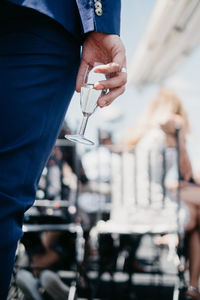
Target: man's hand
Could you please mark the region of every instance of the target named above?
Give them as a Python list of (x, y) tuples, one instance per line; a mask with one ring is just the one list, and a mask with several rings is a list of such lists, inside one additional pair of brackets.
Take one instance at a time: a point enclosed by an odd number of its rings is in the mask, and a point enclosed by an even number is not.
[(115, 98), (122, 94), (125, 90), (125, 86), (127, 79), (127, 74), (124, 72), (120, 72), (122, 68), (126, 68), (126, 64), (125, 49), (120, 38), (116, 35), (93, 32), (88, 35), (88, 36), (83, 45), (81, 62), (77, 76), (76, 89), (77, 92), (80, 92), (85, 72), (88, 65), (93, 66), (93, 62), (100, 62), (106, 65), (95, 66), (95, 72), (100, 73), (104, 73), (107, 77), (107, 79), (103, 81), (97, 82), (94, 87), (96, 89), (106, 90), (109, 89), (109, 92), (105, 95), (101, 96), (98, 101), (98, 106), (103, 107), (109, 105)]

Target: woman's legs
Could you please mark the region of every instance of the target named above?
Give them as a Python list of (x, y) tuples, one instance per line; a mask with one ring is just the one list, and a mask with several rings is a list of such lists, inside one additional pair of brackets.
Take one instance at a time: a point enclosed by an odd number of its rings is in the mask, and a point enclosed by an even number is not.
[(185, 185), (182, 189), (181, 187), (180, 195), (181, 201), (185, 202), (186, 204), (190, 204), (198, 207), (199, 209), (200, 207), (200, 186), (198, 185), (193, 184), (189, 183), (185, 183)]
[(0, 4), (0, 106), (0, 233), (0, 300), (5, 300), (9, 285), (17, 242), (22, 236), (23, 213), (33, 204), (39, 179), (44, 166), (50, 154), (58, 133), (74, 90), (77, 71), (79, 63), (80, 47), (74, 39), (59, 25), (47, 17), (33, 12), (28, 9), (14, 6), (14, 12), (11, 5)]
[(200, 240), (198, 224), (198, 208), (197, 206), (190, 203), (186, 203), (190, 211), (190, 221), (186, 229), (188, 233), (189, 237), (189, 242), (188, 246), (189, 248), (188, 252), (189, 268), (189, 276), (190, 274), (189, 281), (189, 289), (187, 290), (187, 294), (195, 299), (200, 299), (200, 295), (198, 292), (198, 284), (200, 272)]
[(198, 283), (200, 271), (200, 239), (198, 229), (196, 229), (189, 233), (189, 265), (190, 281), (189, 281), (191, 286), (193, 286), (196, 288), (198, 288)]

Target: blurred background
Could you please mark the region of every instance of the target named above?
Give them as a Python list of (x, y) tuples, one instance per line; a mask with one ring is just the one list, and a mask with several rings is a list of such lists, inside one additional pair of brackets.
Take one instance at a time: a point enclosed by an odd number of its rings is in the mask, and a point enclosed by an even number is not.
[[(189, 280), (188, 261), (190, 261), (189, 249), (197, 249), (188, 242), (193, 232), (199, 229), (199, 223), (191, 233), (185, 232), (185, 227), (181, 228), (180, 211), (183, 207), (180, 203), (181, 181), (187, 181), (181, 171), (178, 134), (175, 125), (173, 133), (169, 133), (176, 143), (168, 146), (162, 135), (167, 134), (161, 123), (156, 127), (146, 127), (146, 133), (150, 128), (150, 134), (145, 141), (145, 133), (139, 143), (131, 143), (124, 149), (120, 144), (127, 130), (134, 125), (138, 125), (135, 129), (139, 128), (137, 121), (162, 87), (171, 88), (175, 93), (165, 95), (173, 103), (181, 100), (188, 116), (191, 127), (187, 141), (187, 146), (194, 173), (200, 173), (200, 87), (199, 83), (200, 73), (200, 0), (122, 0), (121, 29), (121, 37), (125, 45), (127, 56), (128, 82), (125, 93), (117, 99), (108, 107), (102, 109), (98, 108), (89, 120), (85, 136), (95, 142), (95, 146), (88, 146), (69, 142), (64, 137), (66, 133), (77, 133), (82, 119), (79, 94), (75, 93), (68, 110), (62, 130), (39, 183), (35, 205), (26, 213), (24, 221), (24, 236), (18, 248), (15, 270), (9, 300), (91, 299), (148, 300), (183, 300), (200, 299), (200, 294), (187, 298), (185, 294)], [(196, 198), (199, 206), (200, 188), (200, 180), (196, 182), (193, 176), (187, 183), (193, 189), (191, 194), (184, 193), (189, 200)], [(35, 297), (29, 298), (23, 297), (31, 285), (34, 289)], [(171, 181), (167, 182), (170, 167), (174, 168)], [(178, 110), (175, 116), (183, 117), (183, 121), (188, 121)], [(194, 265), (198, 265), (199, 254), (197, 250)], [(149, 114), (153, 122), (156, 114)], [(157, 114), (161, 115), (158, 108)]]

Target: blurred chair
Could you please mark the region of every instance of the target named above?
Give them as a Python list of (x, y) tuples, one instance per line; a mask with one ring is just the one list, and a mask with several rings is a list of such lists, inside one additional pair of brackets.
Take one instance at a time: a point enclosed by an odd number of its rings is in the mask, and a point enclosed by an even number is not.
[[(91, 242), (97, 242), (99, 253), (98, 278), (90, 298), (94, 300), (103, 273), (110, 272), (112, 279), (116, 271), (128, 272), (129, 275), (128, 286), (131, 292), (132, 278), (135, 269), (131, 267), (131, 256), (135, 260), (135, 253), (132, 248), (137, 248), (142, 237), (147, 236), (151, 237), (151, 247), (153, 247), (153, 256), (149, 265), (141, 271), (160, 276), (161, 280), (163, 274), (167, 273), (166, 266), (162, 265), (161, 256), (163, 247), (156, 245), (154, 241), (155, 237), (169, 235), (168, 252), (167, 259), (171, 260), (176, 267), (177, 282), (174, 286), (173, 300), (179, 300), (181, 288), (185, 286), (184, 277), (184, 263), (182, 263), (182, 248), (184, 233), (184, 211), (182, 208), (179, 197), (179, 155), (178, 132), (177, 130), (177, 146), (174, 148), (166, 148), (160, 147), (156, 140), (157, 132), (154, 132), (155, 136), (154, 142), (145, 147), (142, 143), (133, 149), (133, 148), (117, 150), (118, 154), (118, 161), (111, 159), (112, 171), (112, 179), (111, 183), (112, 197), (110, 221), (99, 221), (96, 226), (92, 229), (90, 234)], [(169, 191), (168, 186), (170, 178), (169, 173), (169, 169), (171, 169), (171, 178), (177, 182), (178, 186), (173, 193)], [(112, 155), (116, 157), (116, 149), (113, 148)], [(180, 243), (177, 245), (177, 238)]]
[[(43, 224), (25, 223), (23, 226), (24, 235), (19, 244), (15, 266), (14, 277), (16, 277), (18, 271), (23, 269), (38, 274), (46, 269), (51, 270), (57, 274), (58, 274), (61, 279), (64, 279), (65, 283), (70, 287), (69, 290), (68, 299), (74, 300), (77, 295), (77, 288), (79, 279), (79, 275), (84, 254), (84, 240), (82, 226), (78, 223), (73, 222), (67, 223), (49, 223)], [(41, 241), (43, 239), (47, 238), (50, 233), (52, 242), (48, 248), (54, 252), (53, 261), (49, 255), (45, 261), (45, 253), (46, 249)], [(23, 299), (18, 296), (14, 297), (12, 293), (12, 297), (7, 299)], [(35, 265), (34, 264), (38, 256), (41, 262)], [(14, 279), (12, 285), (14, 291), (14, 286), (16, 287)], [(19, 290), (14, 293), (20, 296), (20, 292)], [(50, 207), (48, 204), (48, 209), (55, 204), (53, 202)]]

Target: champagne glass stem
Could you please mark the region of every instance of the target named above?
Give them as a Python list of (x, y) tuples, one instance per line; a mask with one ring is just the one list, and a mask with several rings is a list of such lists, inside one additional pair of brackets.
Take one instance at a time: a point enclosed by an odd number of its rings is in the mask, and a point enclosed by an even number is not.
[(84, 115), (82, 120), (79, 132), (79, 134), (84, 136), (87, 124), (89, 116), (90, 115)]

